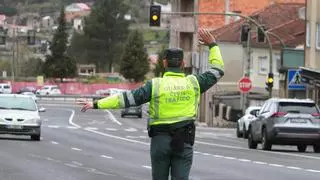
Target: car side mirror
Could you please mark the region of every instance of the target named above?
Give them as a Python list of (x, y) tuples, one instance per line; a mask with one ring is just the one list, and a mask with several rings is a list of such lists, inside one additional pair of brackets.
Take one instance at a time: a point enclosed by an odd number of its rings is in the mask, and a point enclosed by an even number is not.
[(46, 109), (42, 107), (37, 110), (40, 112), (45, 112), (46, 110)]

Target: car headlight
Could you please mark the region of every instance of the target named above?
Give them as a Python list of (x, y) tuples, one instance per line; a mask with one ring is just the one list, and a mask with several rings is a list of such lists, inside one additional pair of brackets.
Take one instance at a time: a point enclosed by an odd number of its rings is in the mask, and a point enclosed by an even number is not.
[(37, 118), (35, 118), (27, 120), (27, 123), (37, 123), (35, 124), (41, 123), (41, 119)]

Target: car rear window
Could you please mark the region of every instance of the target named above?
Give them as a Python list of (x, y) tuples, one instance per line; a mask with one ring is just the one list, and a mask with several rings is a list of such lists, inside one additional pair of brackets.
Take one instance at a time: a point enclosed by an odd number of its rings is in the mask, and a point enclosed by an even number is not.
[(286, 112), (299, 113), (310, 114), (315, 113), (319, 113), (319, 109), (318, 108), (315, 104), (316, 103), (312, 103), (294, 102), (279, 102), (279, 112)]
[(3, 87), (6, 89), (10, 89), (10, 86), (6, 85)]

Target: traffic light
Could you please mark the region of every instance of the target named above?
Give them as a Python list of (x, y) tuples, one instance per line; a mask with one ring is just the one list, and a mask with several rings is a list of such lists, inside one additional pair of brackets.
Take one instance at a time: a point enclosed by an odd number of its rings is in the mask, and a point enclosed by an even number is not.
[(151, 5), (150, 8), (150, 15), (149, 19), (150, 17), (149, 21), (150, 26), (160, 26), (161, 12), (161, 6), (157, 5)]
[(270, 92), (271, 91), (272, 91), (274, 79), (273, 73), (269, 73), (268, 76), (266, 84), (266, 90)]
[(248, 24), (242, 24), (241, 28), (241, 32), (240, 36), (241, 42), (247, 42), (248, 40), (249, 35), (250, 31), (250, 25)]
[(33, 30), (28, 30), (27, 35), (27, 41), (28, 45), (35, 45), (35, 31)]
[(261, 26), (261, 28), (257, 27), (258, 28), (257, 35), (257, 42), (260, 43), (264, 43), (265, 41), (265, 36), (263, 32), (263, 30), (266, 30), (265, 26)]

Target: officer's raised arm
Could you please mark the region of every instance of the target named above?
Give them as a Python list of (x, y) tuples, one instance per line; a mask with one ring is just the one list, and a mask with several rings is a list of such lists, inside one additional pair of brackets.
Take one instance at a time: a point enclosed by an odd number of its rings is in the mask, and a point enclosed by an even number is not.
[(208, 61), (210, 68), (208, 69), (203, 73), (199, 75), (194, 75), (197, 77), (199, 84), (201, 93), (205, 92), (206, 91), (219, 81), (219, 80), (224, 74), (224, 64), (219, 47), (216, 43), (215, 39), (208, 30), (200, 29), (199, 32), (200, 39), (203, 43), (209, 47), (210, 52)]

